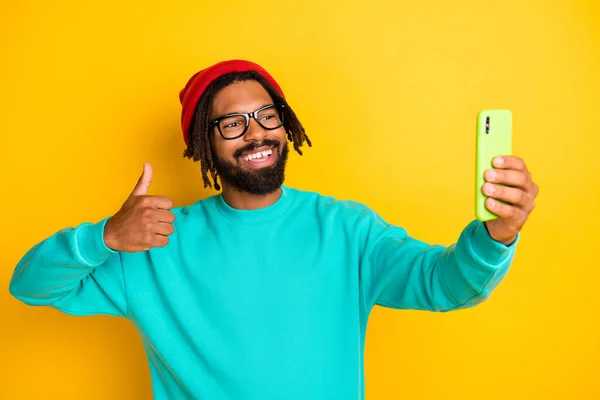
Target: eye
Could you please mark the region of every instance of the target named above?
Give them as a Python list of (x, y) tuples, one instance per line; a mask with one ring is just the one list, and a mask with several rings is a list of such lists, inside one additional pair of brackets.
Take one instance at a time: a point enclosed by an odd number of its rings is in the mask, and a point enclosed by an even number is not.
[(222, 119), (220, 122), (220, 128), (223, 130), (236, 130), (244, 127), (246, 122), (245, 118), (241, 116), (232, 116)]
[(274, 115), (265, 115), (260, 118), (263, 120), (268, 120), (274, 117)]
[(242, 125), (238, 122), (234, 122), (230, 123), (226, 125), (224, 125), (224, 127), (225, 129), (238, 127), (238, 126)]
[(274, 111), (270, 110), (264, 112), (259, 115), (260, 120), (266, 121), (267, 120), (278, 117), (277, 116), (277, 115)]

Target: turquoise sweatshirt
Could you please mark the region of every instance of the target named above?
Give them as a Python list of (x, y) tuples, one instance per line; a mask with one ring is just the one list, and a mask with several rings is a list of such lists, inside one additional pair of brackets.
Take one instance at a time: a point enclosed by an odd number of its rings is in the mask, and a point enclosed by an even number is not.
[(485, 300), (504, 277), (512, 261), (516, 242), (509, 246), (493, 241), (481, 221), (468, 223), (454, 246), (430, 245), (410, 237), (403, 228), (389, 224), (365, 205), (284, 187), (280, 200), (266, 208), (248, 211), (232, 209), (219, 194), (172, 211), (176, 214), (175, 231), (166, 247), (135, 253), (114, 252), (102, 241), (106, 219), (62, 230), (33, 247), (17, 265), (10, 286), (10, 293), (28, 305), (53, 307), (71, 315), (105, 314), (128, 318), (137, 328), (147, 352), (155, 399), (333, 400), (364, 399), (363, 352), (368, 316), (375, 304), (398, 309), (450, 311), (473, 306)]

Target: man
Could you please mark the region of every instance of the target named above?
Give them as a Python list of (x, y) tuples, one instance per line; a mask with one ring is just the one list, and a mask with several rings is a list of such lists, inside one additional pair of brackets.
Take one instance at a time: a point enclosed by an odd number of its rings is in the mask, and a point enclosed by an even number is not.
[(487, 298), (509, 270), (521, 229), (532, 209), (537, 190), (521, 158), (503, 156), (487, 174), (486, 194), (504, 202), (489, 200), (488, 207), (501, 218), (485, 223), (473, 221), (466, 226), (456, 244), (448, 247), (428, 245), (409, 236), (403, 228), (389, 224), (365, 206), (283, 186), (289, 140), (296, 151), (310, 141), (276, 81), (265, 69), (248, 61), (235, 60), (218, 63), (194, 75), (181, 92), (183, 137), (187, 145), (184, 155), (201, 163), (204, 186), (222, 187), (222, 193), (177, 209), (167, 197), (146, 195), (153, 175), (148, 164), (128, 199), (113, 217), (61, 230), (32, 248), (17, 265), (9, 290), (15, 297), (30, 305), (47, 305), (73, 315), (106, 314), (130, 318), (140, 333), (148, 355), (155, 399), (359, 399), (364, 397), (363, 350), (368, 316), (374, 305), (403, 309), (449, 311), (474, 306)]

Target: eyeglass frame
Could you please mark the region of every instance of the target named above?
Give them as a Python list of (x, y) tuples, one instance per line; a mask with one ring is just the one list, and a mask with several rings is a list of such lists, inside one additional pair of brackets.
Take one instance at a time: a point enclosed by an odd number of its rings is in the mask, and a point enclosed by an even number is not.
[[(254, 119), (260, 127), (266, 130), (273, 130), (281, 128), (284, 124), (284, 113), (278, 111), (285, 108), (285, 104), (279, 104), (275, 103), (273, 104), (266, 105), (252, 112), (246, 113), (232, 113), (221, 116), (217, 118), (210, 122), (209, 126), (212, 130), (215, 126), (219, 132), (220, 136), (225, 140), (234, 140), (239, 138), (245, 135), (249, 127), (250, 121), (250, 117)], [(223, 119), (237, 116), (243, 116), (246, 122), (245, 127), (241, 134), (234, 137), (227, 138), (223, 134), (220, 127), (220, 121)], [(277, 127), (269, 128), (265, 127), (258, 119), (258, 113), (266, 109), (271, 107), (275, 107), (278, 112), (281, 122)]]

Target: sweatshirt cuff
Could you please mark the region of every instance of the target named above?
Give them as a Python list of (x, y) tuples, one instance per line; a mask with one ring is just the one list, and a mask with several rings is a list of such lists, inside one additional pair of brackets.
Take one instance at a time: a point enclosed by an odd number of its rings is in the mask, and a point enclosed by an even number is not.
[(108, 217), (95, 224), (89, 223), (82, 224), (78, 229), (76, 242), (76, 246), (80, 256), (85, 262), (91, 266), (97, 266), (106, 261), (111, 254), (118, 253), (110, 248), (108, 248), (104, 240), (104, 230)]
[(470, 242), (473, 252), (487, 264), (498, 266), (514, 255), (515, 248), (520, 238), (520, 233), (518, 233), (516, 239), (508, 246), (493, 239), (489, 234), (484, 222), (477, 220), (470, 223), (469, 229), (471, 229)]

